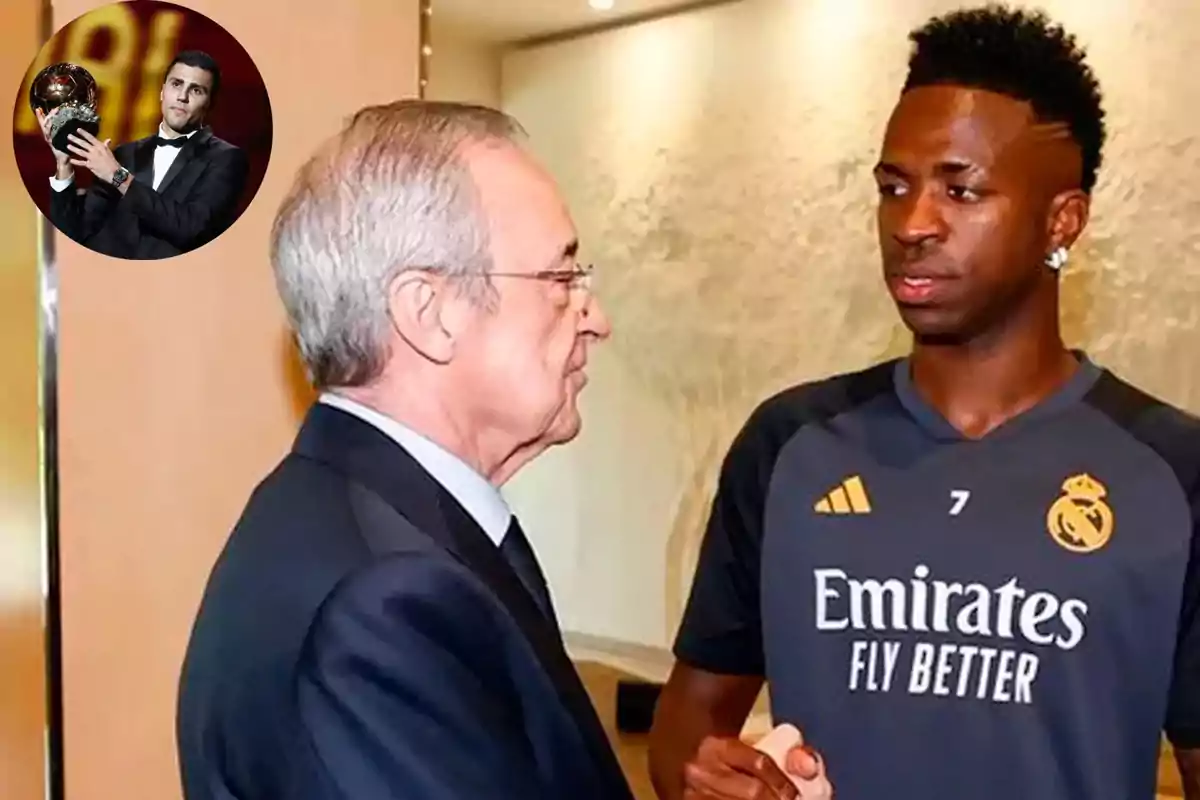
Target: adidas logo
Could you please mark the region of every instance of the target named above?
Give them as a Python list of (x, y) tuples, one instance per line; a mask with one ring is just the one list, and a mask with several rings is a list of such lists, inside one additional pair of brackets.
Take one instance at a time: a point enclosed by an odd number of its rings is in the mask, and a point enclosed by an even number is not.
[(821, 514), (871, 514), (871, 505), (866, 492), (865, 487), (860, 476), (854, 475), (843, 480), (841, 484), (819, 500), (814, 506), (814, 511)]

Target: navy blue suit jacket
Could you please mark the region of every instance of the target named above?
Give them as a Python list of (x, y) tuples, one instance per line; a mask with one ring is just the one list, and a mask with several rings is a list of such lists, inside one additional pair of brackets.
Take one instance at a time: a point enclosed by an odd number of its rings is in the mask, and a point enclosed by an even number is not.
[(319, 404), (310, 411), (292, 452), (256, 490), (211, 573), (188, 647), (180, 683), (176, 733), (186, 800), (482, 800), (631, 800), (632, 795), (555, 626), (540, 611), (495, 546), (453, 498), (401, 448), (377, 429), (340, 410)]

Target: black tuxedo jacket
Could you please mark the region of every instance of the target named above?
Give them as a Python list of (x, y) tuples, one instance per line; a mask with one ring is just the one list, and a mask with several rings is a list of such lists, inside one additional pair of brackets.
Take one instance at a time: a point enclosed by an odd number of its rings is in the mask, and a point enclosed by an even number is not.
[(462, 508), (407, 452), (375, 428), (344, 412), (318, 403), (310, 412), (292, 452), (256, 490), (211, 573), (187, 652), (178, 695), (177, 738), (186, 800), (633, 800), (593, 707), (551, 621), (543, 615), (497, 548)]
[(123, 259), (161, 259), (193, 250), (219, 236), (232, 222), (248, 175), (248, 160), (243, 150), (217, 137), (206, 127), (193, 134), (170, 166), (157, 191), (153, 188), (155, 136), (120, 145), (113, 151), (118, 163), (131, 172), (130, 185), (124, 195), (103, 181), (95, 180), (87, 191), (80, 191), (74, 184), (60, 192), (50, 191), (50, 218), (55, 227), (74, 240), (98, 252)]

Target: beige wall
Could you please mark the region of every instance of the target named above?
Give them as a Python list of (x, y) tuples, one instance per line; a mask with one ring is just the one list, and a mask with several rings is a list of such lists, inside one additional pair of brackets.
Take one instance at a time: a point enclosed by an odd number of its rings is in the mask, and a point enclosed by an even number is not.
[(501, 47), (456, 28), (435, 13), (432, 18), (430, 35), (432, 51), (426, 97), (432, 100), (447, 100), (476, 103), (492, 107), (499, 107), (501, 102), (500, 68), (501, 62)]
[[(748, 0), (505, 56), (502, 75), (503, 106), (521, 120), (567, 192), (617, 333), (597, 355), (594, 379), (584, 394), (585, 430), (577, 443), (532, 465), (507, 488), (546, 567), (567, 628), (587, 634), (664, 647), (674, 635), (720, 458), (753, 403), (784, 385), (862, 366), (904, 351), (908, 342), (879, 280), (873, 228), (874, 189), (869, 170), (905, 69), (908, 30), (932, 15), (961, 5), (954, 0)], [(1200, 182), (1200, 140), (1195, 123), (1200, 87), (1189, 68), (1200, 51), (1200, 7), (1188, 0), (1046, 0), (1044, 6), (1085, 40), (1107, 95), (1111, 136), (1089, 233), (1075, 252), (1065, 280), (1065, 327), (1071, 340), (1137, 383), (1175, 403), (1200, 408), (1200, 262), (1200, 232), (1194, 187)]]
[[(45, 682), (43, 647), (42, 537), (38, 429), (38, 215), (21, 182), (12, 153), (12, 115), (0, 114), (0, 265), (0, 372), (3, 376), (3, 389), (0, 393), (0, 797), (18, 800), (42, 797), (44, 768)], [(0, 49), (0, 87), (18, 87), (39, 46), (40, 0), (5, 0), (0, 7), (0, 29), (5, 32), (4, 47)]]
[[(276, 141), (269, 170), (253, 205), (217, 243), (168, 262), (121, 262), (100, 257), (58, 236), (61, 271), (61, 459), (67, 783), (70, 800), (164, 800), (179, 795), (173, 724), (178, 670), (204, 579), (249, 491), (290, 445), (303, 397), (298, 391), (267, 259), (267, 236), (274, 211), (301, 160), (357, 106), (417, 94), (417, 0), (363, 0), (335, 6), (318, 0), (187, 0), (186, 4), (222, 23), (250, 52), (269, 87)], [(61, 0), (55, 8), (57, 26), (98, 4), (82, 0)]]

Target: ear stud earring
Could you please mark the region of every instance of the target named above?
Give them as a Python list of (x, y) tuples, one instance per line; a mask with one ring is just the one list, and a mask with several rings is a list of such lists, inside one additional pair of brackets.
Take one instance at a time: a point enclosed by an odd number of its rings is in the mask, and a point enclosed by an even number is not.
[(1068, 250), (1064, 247), (1060, 246), (1051, 252), (1045, 259), (1046, 265), (1055, 271), (1060, 271), (1066, 264), (1068, 260)]

